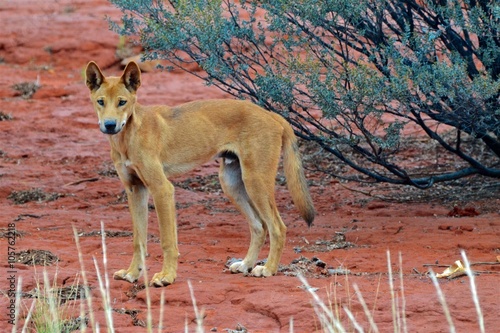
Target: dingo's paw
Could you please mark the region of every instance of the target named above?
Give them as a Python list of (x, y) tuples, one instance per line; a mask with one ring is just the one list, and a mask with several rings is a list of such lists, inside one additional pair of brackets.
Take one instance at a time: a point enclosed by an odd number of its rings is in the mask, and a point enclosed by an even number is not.
[(138, 279), (140, 276), (141, 271), (137, 270), (123, 269), (114, 273), (113, 278), (116, 280), (122, 280), (127, 281), (131, 283), (135, 283)]
[(274, 273), (270, 271), (267, 267), (258, 265), (256, 267), (252, 269), (251, 274), (252, 276), (259, 277), (268, 277), (274, 275)]
[(249, 273), (252, 267), (251, 267), (244, 262), (246, 261), (237, 261), (230, 265), (229, 270), (230, 268), (231, 273), (243, 273), (245, 274)]
[(171, 284), (175, 281), (176, 275), (175, 273), (166, 273), (161, 272), (154, 274), (154, 275), (150, 283), (150, 286), (158, 287), (162, 287), (167, 286)]

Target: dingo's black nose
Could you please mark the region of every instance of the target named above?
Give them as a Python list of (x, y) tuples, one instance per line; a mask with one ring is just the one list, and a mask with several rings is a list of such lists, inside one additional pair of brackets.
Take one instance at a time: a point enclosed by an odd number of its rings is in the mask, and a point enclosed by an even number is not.
[(116, 124), (117, 124), (115, 120), (105, 120), (104, 122), (104, 126), (108, 132), (114, 132), (116, 128)]

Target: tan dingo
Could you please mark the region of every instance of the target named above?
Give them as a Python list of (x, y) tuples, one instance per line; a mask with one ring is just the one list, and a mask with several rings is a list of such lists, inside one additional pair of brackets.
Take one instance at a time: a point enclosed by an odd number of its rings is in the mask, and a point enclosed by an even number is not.
[[(162, 106), (143, 106), (137, 103), (136, 93), (141, 83), (140, 69), (134, 61), (127, 65), (121, 77), (104, 77), (96, 63), (90, 62), (86, 69), (86, 83), (91, 93), (91, 99), (98, 116), (100, 130), (108, 136), (111, 147), (111, 156), (118, 174), (126, 190), (133, 224), (133, 257), (129, 268), (116, 271), (114, 279), (136, 282), (144, 268), (143, 256), (146, 252), (148, 205), (149, 192), (153, 197), (159, 223), (163, 263), (162, 270), (152, 276), (151, 285), (165, 286), (175, 282), (178, 253), (174, 189), (168, 178), (188, 171), (214, 158), (222, 158), (219, 175), (223, 190), (246, 217), (250, 225), (251, 239), (246, 258), (230, 265), (230, 271), (248, 273), (254, 276), (270, 276), (276, 273), (285, 242), (286, 228), (276, 207), (274, 193), (275, 181), (281, 150), (284, 157), (284, 169), (292, 199), (309, 226), (313, 221), (315, 212), (307, 186), (293, 130), (284, 119), (249, 102), (236, 100), (213, 100), (197, 101), (174, 107)], [(267, 261), (263, 266), (255, 265), (260, 250), (266, 238), (266, 231), (270, 237), (270, 249)]]

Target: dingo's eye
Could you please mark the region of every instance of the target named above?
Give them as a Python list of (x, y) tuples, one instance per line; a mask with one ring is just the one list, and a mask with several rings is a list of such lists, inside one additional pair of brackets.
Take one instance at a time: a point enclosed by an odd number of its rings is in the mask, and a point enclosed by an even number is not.
[(123, 106), (128, 102), (126, 100), (119, 100), (118, 106)]
[(100, 99), (102, 100), (97, 100), (97, 102), (100, 106), (104, 106), (104, 100)]

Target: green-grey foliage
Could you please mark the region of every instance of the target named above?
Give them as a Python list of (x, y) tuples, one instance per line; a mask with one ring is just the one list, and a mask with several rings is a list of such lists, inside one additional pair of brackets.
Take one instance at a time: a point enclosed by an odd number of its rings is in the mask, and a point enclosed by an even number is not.
[[(156, 1), (112, 0), (124, 13), (121, 23), (111, 23), (120, 34), (138, 36), (150, 59), (163, 58), (182, 68), (186, 63), (195, 62), (204, 70), (191, 73), (239, 98), (248, 98), (270, 110), (282, 114), (294, 127), (300, 137), (317, 142), (329, 156), (334, 156), (361, 173), (379, 181), (427, 187), (436, 182), (451, 180), (474, 174), (500, 178), (500, 135), (500, 1), (450, 0), (391, 1), (387, 0), (275, 0), (271, 1), (187, 0)], [(417, 132), (427, 134), (445, 165), (429, 161), (428, 155), (411, 145)]]

